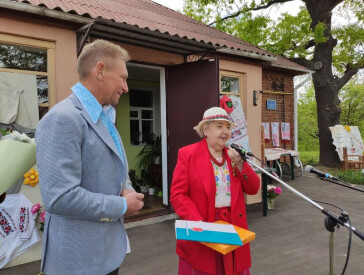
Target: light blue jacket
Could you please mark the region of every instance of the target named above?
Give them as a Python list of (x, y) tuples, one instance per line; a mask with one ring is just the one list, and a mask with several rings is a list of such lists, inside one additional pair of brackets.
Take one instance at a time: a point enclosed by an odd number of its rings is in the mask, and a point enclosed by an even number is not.
[[(122, 219), (122, 215), (124, 208), (124, 199), (119, 196), (122, 189), (132, 189), (128, 175), (127, 161), (122, 162), (116, 146), (105, 125), (99, 120), (94, 123), (73, 92), (69, 97), (59, 103), (50, 110), (39, 123), (36, 131), (37, 159), (41, 192), (44, 205), (47, 211), (43, 240), (41, 270), (48, 275), (59, 274), (97, 274), (104, 275), (114, 270), (120, 266), (125, 256), (126, 250), (126, 235)], [(125, 156), (124, 148), (121, 142), (123, 154)]]

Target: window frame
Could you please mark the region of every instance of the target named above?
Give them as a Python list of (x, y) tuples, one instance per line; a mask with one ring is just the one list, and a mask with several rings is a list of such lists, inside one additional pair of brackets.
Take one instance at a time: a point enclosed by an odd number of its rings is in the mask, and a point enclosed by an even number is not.
[[(141, 107), (131, 106), (129, 101), (129, 118), (131, 122), (131, 120), (138, 121), (139, 130), (139, 144), (132, 144), (132, 140), (130, 140), (130, 145), (133, 146), (142, 146), (146, 144), (142, 144), (143, 132), (142, 122), (145, 121), (152, 121), (152, 133), (155, 133), (155, 104), (154, 93), (153, 91), (132, 89), (130, 92), (136, 91), (139, 92), (148, 92), (152, 93), (152, 106), (154, 107)], [(142, 118), (142, 111), (145, 111), (143, 110), (152, 111), (152, 118)], [(135, 111), (139, 114), (138, 115), (137, 117), (131, 117), (130, 114), (131, 111)], [(129, 130), (131, 134), (131, 130), (129, 126)]]
[[(234, 95), (239, 97), (242, 98), (243, 94), (243, 75), (244, 74), (235, 72), (227, 71), (220, 71), (219, 76), (219, 83), (220, 95)], [(222, 77), (224, 77), (237, 78), (239, 82), (239, 90), (237, 93), (233, 92), (225, 92), (221, 90), (221, 83)]]
[(38, 108), (47, 108), (49, 109), (56, 104), (55, 73), (55, 42), (41, 40), (19, 36), (0, 33), (0, 43), (3, 43), (36, 48), (45, 49), (47, 52), (47, 72), (42, 72), (23, 70), (19, 69), (3, 68), (0, 67), (0, 72), (5, 72), (25, 74), (44, 76), (48, 78), (48, 103), (38, 103)]

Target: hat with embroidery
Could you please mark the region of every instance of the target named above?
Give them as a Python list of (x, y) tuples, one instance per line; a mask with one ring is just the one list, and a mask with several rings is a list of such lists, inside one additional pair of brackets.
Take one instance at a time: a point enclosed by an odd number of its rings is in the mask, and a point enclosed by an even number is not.
[(219, 107), (214, 107), (207, 109), (204, 113), (203, 118), (193, 129), (202, 137), (204, 136), (203, 131), (203, 125), (208, 122), (217, 121), (225, 121), (229, 123), (230, 123), (231, 127), (233, 128), (237, 127), (237, 124), (231, 121), (226, 111), (223, 109)]

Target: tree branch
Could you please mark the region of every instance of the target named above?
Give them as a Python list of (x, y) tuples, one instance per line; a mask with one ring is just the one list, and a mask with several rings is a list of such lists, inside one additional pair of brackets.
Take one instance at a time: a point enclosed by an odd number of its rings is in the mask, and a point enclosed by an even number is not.
[(308, 41), (304, 48), (307, 50), (308, 49), (316, 45), (316, 43), (313, 39), (309, 41)]
[(337, 83), (338, 89), (341, 89), (359, 70), (364, 68), (364, 63), (362, 66), (358, 67), (353, 66), (353, 64), (348, 64), (343, 76), (337, 80)]
[[(256, 7), (257, 8), (250, 8), (245, 10), (244, 12), (251, 11), (255, 11), (268, 8), (269, 7), (276, 4), (288, 2), (293, 1), (295, 0), (272, 0), (265, 5)], [(236, 13), (229, 15), (226, 16), (220, 19), (219, 21), (223, 21), (228, 19), (237, 17), (238, 16), (242, 13), (242, 10), (238, 10)], [(208, 24), (209, 26), (213, 25), (217, 23), (217, 21), (211, 22), (213, 23)]]
[(275, 4), (283, 3), (293, 1), (295, 0), (273, 0), (269, 2), (266, 5), (257, 7), (249, 10), (255, 11), (268, 8), (269, 7)]
[(305, 67), (309, 69), (310, 70), (314, 70), (312, 69), (313, 65), (313, 64), (311, 60), (308, 60), (304, 58), (288, 58), (289, 60)]

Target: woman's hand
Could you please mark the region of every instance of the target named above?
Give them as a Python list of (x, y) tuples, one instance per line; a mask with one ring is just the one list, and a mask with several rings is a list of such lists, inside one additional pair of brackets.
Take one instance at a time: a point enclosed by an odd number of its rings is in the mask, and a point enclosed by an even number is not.
[(229, 146), (227, 152), (232, 162), (235, 163), (235, 164), (239, 170), (240, 171), (242, 171), (243, 167), (244, 160), (243, 160), (238, 152), (234, 149), (230, 147)]

